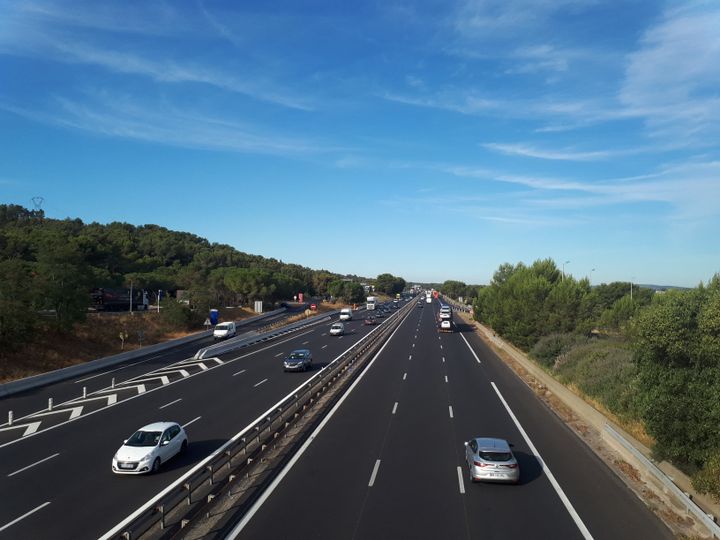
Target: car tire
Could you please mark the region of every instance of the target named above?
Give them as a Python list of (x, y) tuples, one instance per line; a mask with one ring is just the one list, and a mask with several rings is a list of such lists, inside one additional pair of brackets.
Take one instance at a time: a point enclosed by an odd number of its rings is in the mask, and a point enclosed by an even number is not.
[(154, 460), (151, 470), (151, 474), (156, 474), (159, 470), (161, 463), (161, 461), (159, 457)]

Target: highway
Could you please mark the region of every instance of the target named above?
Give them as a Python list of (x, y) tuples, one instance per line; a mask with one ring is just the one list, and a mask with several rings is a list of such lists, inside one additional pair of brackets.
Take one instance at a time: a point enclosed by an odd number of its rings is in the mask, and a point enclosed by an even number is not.
[[(271, 493), (265, 494), (237, 537), (245, 538), (575, 538), (671, 538), (670, 532), (564, 424), (470, 331), (439, 335), (435, 327), (436, 302), (411, 311), (304, 451), (296, 454)], [(53, 423), (23, 437), (2, 432), (0, 442), (0, 538), (97, 539), (153, 497), (371, 330), (359, 317), (346, 325), (348, 333), (340, 337), (328, 336), (329, 321), (285, 337), (206, 360), (204, 370), (187, 350), (174, 351), (158, 365), (140, 364), (115, 373), (117, 387), (104, 393), (105, 398), (86, 403), (76, 419), (66, 413), (53, 414)], [(186, 426), (190, 441), (187, 453), (167, 463), (156, 476), (114, 476), (109, 461), (124, 439), (142, 425), (159, 420), (174, 420)], [(464, 464), (464, 441), (476, 436), (495, 436), (511, 440), (522, 470), (519, 486), (470, 484)], [(295, 347), (313, 350), (315, 368), (307, 373), (283, 373), (282, 358)], [(108, 395), (116, 395), (118, 401), (110, 405)]]
[[(235, 538), (301, 538), (326, 539), (425, 538), (607, 539), (672, 538), (671, 533), (617, 477), (471, 332), (438, 334), (435, 321), (436, 300), (408, 317), (330, 418), (319, 426), (311, 443), (304, 445), (234, 531)], [(522, 469), (519, 485), (471, 484), (465, 467), (463, 442), (480, 435), (509, 439)]]
[[(118, 364), (94, 372), (13, 395), (0, 400), (0, 421), (4, 422), (8, 417), (8, 411), (12, 411), (16, 420), (48, 407), (48, 399), (52, 398), (56, 405), (81, 396), (84, 386), (88, 394), (109, 387), (114, 379), (118, 383), (164, 367), (194, 355), (199, 348), (214, 344), (212, 336), (192, 343), (182, 344), (165, 351), (145, 354)], [(302, 308), (294, 307), (280, 314), (256, 321), (251, 320), (238, 327), (238, 335), (257, 330), (264, 326), (301, 312)], [(0, 430), (0, 445), (8, 439)], [(142, 314), (141, 316), (152, 316), (152, 314)]]
[[(72, 412), (58, 412), (38, 418), (44, 420), (37, 431), (26, 436), (17, 435), (28, 428), (0, 431), (0, 483), (3, 503), (0, 507), (0, 538), (54, 538), (63, 539), (98, 538), (223, 444), (324, 365), (330, 362), (371, 330), (359, 319), (346, 324), (348, 334), (336, 337), (328, 335), (329, 321), (279, 339), (221, 355), (215, 360), (206, 360), (204, 370), (191, 358), (196, 349), (175, 351), (155, 364), (139, 364), (115, 373), (117, 388), (104, 392), (104, 398), (82, 403), (83, 411), (71, 420)], [(141, 426), (160, 420), (176, 421), (186, 426), (190, 442), (187, 453), (168, 462), (156, 476), (116, 476), (111, 471), (111, 458), (125, 439)], [(314, 368), (306, 373), (283, 373), (282, 359), (295, 348), (311, 348), (314, 356)], [(183, 368), (189, 376), (177, 374)], [(46, 393), (58, 389), (41, 389)], [(117, 402), (110, 404), (112, 394)]]

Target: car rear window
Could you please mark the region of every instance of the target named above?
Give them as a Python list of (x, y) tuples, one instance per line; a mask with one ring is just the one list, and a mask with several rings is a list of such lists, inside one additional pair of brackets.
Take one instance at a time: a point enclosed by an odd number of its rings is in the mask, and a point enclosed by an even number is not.
[(506, 462), (512, 460), (512, 454), (508, 452), (497, 452), (479, 451), (478, 454), (480, 458), (486, 461), (497, 462)]

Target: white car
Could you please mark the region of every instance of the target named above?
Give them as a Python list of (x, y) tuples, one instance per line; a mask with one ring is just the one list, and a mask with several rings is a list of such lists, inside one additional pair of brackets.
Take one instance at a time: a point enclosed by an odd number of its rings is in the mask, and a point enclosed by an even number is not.
[(135, 474), (154, 473), (158, 471), (162, 463), (166, 462), (174, 456), (186, 450), (188, 442), (187, 435), (183, 427), (174, 422), (157, 422), (142, 427), (126, 440), (116, 453), (112, 460), (112, 471), (117, 474)]
[(330, 335), (343, 335), (345, 329), (344, 324), (340, 322), (335, 322), (337, 323), (332, 324), (329, 331)]

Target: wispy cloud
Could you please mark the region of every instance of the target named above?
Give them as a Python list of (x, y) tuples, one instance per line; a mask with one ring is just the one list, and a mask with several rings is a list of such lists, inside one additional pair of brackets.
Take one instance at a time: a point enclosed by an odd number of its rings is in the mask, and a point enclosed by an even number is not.
[(278, 155), (296, 157), (349, 150), (306, 139), (289, 137), (284, 134), (268, 132), (254, 126), (232, 122), (217, 116), (176, 108), (165, 103), (143, 102), (135, 98), (103, 92), (79, 101), (57, 95), (48, 110), (30, 109), (0, 102), (0, 109), (43, 123), (87, 132), (97, 135), (122, 138), (188, 148)]
[(484, 148), (508, 155), (528, 157), (550, 160), (573, 161), (594, 161), (606, 159), (614, 156), (621, 155), (628, 152), (595, 151), (589, 152), (582, 152), (569, 150), (557, 151), (539, 149), (532, 146), (521, 144), (511, 144), (488, 143), (480, 145)]
[[(169, 27), (175, 28), (173, 21), (179, 17), (178, 26), (184, 25), (188, 33), (198, 31), (188, 27), (187, 18), (180, 17), (170, 8), (163, 9), (156, 7), (147, 11), (129, 9), (127, 16), (116, 6), (108, 5), (106, 9), (72, 9), (62, 10), (55, 6), (32, 2), (11, 11), (4, 30), (0, 35), (0, 51), (9, 55), (38, 58), (64, 63), (97, 66), (115, 74), (140, 76), (161, 84), (203, 84), (234, 93), (242, 94), (256, 100), (298, 110), (314, 110), (314, 105), (306, 94), (293, 94), (280, 84), (257, 72), (256, 68), (232, 62), (216, 63), (211, 68), (203, 55), (193, 53), (178, 55), (174, 41), (165, 39), (168, 35), (162, 32), (152, 33), (151, 28), (162, 27), (166, 21)], [(150, 33), (153, 45), (137, 45), (137, 41), (127, 40), (107, 39), (107, 31)], [(148, 30), (142, 22), (144, 13), (153, 22)], [(90, 28), (98, 32), (77, 32), (77, 28)], [(228, 32), (220, 32), (222, 38), (228, 38)], [(202, 36), (212, 41), (215, 36)], [(215, 21), (203, 8), (210, 20)]]
[(696, 1), (683, 3), (666, 11), (661, 21), (647, 30), (640, 43), (640, 48), (628, 56), (625, 77), (619, 93), (619, 98), (624, 107), (645, 119), (648, 127), (655, 135), (675, 138), (679, 136), (699, 140), (720, 135), (720, 98), (716, 92), (720, 84), (720, 31), (720, 3)]

